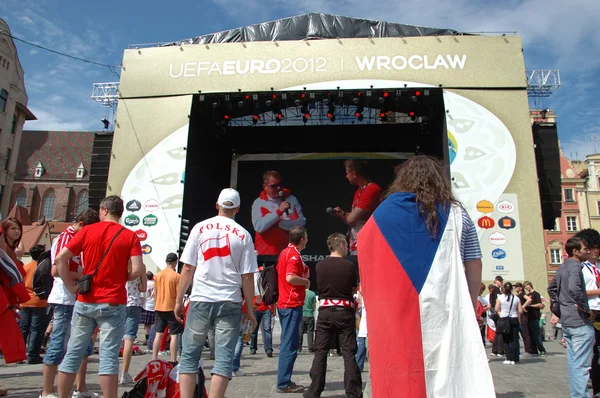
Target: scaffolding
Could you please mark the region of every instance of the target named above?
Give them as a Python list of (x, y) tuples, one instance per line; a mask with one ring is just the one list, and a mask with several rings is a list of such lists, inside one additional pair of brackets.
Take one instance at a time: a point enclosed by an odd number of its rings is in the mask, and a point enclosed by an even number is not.
[(93, 88), (91, 97), (95, 102), (99, 103), (108, 108), (115, 108), (117, 104), (118, 100), (119, 90), (119, 82), (111, 82), (107, 83), (93, 83)]

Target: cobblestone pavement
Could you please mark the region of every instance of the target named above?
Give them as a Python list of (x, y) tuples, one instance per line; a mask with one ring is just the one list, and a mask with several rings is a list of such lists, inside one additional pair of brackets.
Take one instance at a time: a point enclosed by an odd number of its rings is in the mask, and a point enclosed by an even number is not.
[[(523, 358), (520, 364), (512, 366), (503, 364), (503, 358), (490, 357), (490, 366), (492, 370), (498, 398), (549, 397), (563, 398), (569, 396), (566, 358), (566, 350), (553, 340), (546, 343), (548, 355), (544, 357)], [(245, 346), (242, 358), (242, 370), (246, 372), (246, 376), (234, 378), (229, 385), (227, 396), (231, 398), (258, 397), (282, 397), (288, 394), (278, 394), (275, 390), (278, 351), (276, 348), (273, 358), (268, 358), (260, 346), (257, 355), (249, 355), (249, 348)], [(9, 387), (9, 397), (30, 398), (38, 398), (42, 383), (42, 372), (41, 365), (6, 365), (0, 361), (0, 383)], [(337, 355), (328, 357), (327, 385), (322, 397), (343, 397), (343, 358)], [(293, 379), (296, 383), (307, 386), (310, 382), (309, 371), (313, 356), (305, 348), (296, 361)], [(98, 377), (98, 355), (90, 357), (88, 372), (88, 383), (91, 390), (99, 392)], [(148, 354), (133, 357), (130, 373), (134, 376), (142, 369), (150, 358)], [(208, 353), (206, 349), (203, 355), (205, 362), (205, 372), (208, 376), (207, 387), (210, 380), (210, 370), (214, 362), (208, 359)], [(363, 385), (369, 375), (367, 362), (363, 376)], [(274, 343), (279, 343), (279, 330), (275, 329)], [(120, 395), (127, 391), (127, 388), (119, 388)], [(291, 396), (301, 396), (299, 393)], [(164, 359), (168, 357), (158, 357)]]

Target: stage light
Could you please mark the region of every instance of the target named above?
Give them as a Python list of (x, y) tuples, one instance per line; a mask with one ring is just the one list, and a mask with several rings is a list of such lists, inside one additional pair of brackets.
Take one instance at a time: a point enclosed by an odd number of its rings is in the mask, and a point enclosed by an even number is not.
[(257, 114), (254, 114), (253, 116), (253, 120), (252, 120), (254, 125), (256, 125), (258, 122), (260, 118), (261, 117)]
[(389, 94), (388, 92), (384, 92), (383, 95), (384, 98), (386, 98), (390, 95)]
[(276, 118), (275, 118), (277, 123), (280, 123), (284, 116), (282, 116), (284, 115), (280, 112), (276, 114)]
[(103, 123), (105, 129), (108, 130), (110, 123), (106, 118), (102, 119), (101, 118), (101, 122)]
[(245, 99), (248, 100), (250, 99), (250, 96), (249, 95), (245, 95)]
[(265, 103), (266, 108), (267, 107), (271, 107), (272, 106), (272, 102), (271, 100), (267, 100)]
[(324, 100), (323, 98), (323, 103), (325, 106), (329, 105), (329, 100), (330, 99), (326, 98)]
[(299, 107), (301, 104), (302, 103), (301, 100), (297, 99), (294, 101), (294, 102), (297, 107)]
[(411, 120), (414, 121), (416, 120), (416, 115), (414, 111), (410, 111), (409, 114)]
[(415, 90), (415, 94), (417, 97), (421, 96), (421, 91), (417, 90), (416, 92)]
[(421, 96), (422, 92), (419, 90), (413, 90), (412, 92), (411, 90), (410, 100), (413, 102), (417, 102), (418, 98)]
[(306, 124), (311, 115), (309, 114), (311, 113), (304, 113), (303, 118), (303, 123), (305, 123)]
[(239, 101), (238, 103), (238, 107), (241, 108), (243, 108), (245, 103), (243, 101)]
[(380, 115), (381, 122), (385, 122), (387, 121), (387, 117), (385, 112), (381, 111), (383, 112), (380, 112), (379, 117)]
[(272, 94), (272, 98), (275, 99), (277, 99), (277, 95), (276, 94)]

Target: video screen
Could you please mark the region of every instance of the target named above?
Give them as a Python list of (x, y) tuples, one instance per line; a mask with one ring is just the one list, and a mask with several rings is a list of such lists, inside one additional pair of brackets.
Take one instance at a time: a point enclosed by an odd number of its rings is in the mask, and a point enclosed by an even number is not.
[[(236, 220), (252, 234), (259, 255), (278, 255), (282, 244), (287, 246), (288, 234), (282, 230), (294, 224), (297, 214), (287, 214), (286, 218), (293, 222), (274, 220), (278, 216), (273, 214), (277, 207), (265, 205), (261, 201), (266, 199), (266, 191), (263, 187), (263, 175), (266, 171), (275, 170), (281, 174), (281, 187), (275, 189), (285, 191), (285, 196), (292, 194), (301, 207), (308, 233), (308, 245), (301, 255), (306, 263), (319, 261), (329, 255), (326, 241), (330, 234), (337, 232), (347, 235), (350, 227), (337, 217), (331, 214), (337, 206), (347, 212), (351, 212), (354, 195), (358, 188), (347, 180), (344, 162), (348, 159), (363, 159), (367, 161), (370, 180), (385, 191), (392, 180), (394, 168), (412, 155), (407, 153), (395, 153), (359, 154), (353, 153), (351, 157), (343, 154), (264, 154), (238, 155), (232, 162), (232, 184), (241, 194), (241, 208)], [(263, 229), (261, 237), (257, 237), (252, 218), (258, 227)], [(255, 207), (253, 217), (253, 204), (258, 201)], [(278, 191), (270, 190), (271, 195)], [(271, 252), (265, 250), (271, 247)], [(279, 248), (273, 251), (274, 246)]]

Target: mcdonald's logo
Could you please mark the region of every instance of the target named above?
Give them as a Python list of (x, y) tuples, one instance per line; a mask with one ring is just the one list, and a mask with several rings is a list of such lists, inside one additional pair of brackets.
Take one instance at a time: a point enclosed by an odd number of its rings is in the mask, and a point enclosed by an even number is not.
[(495, 225), (495, 221), (491, 218), (487, 216), (480, 217), (477, 223), (480, 228), (486, 229), (490, 229), (494, 227)]

